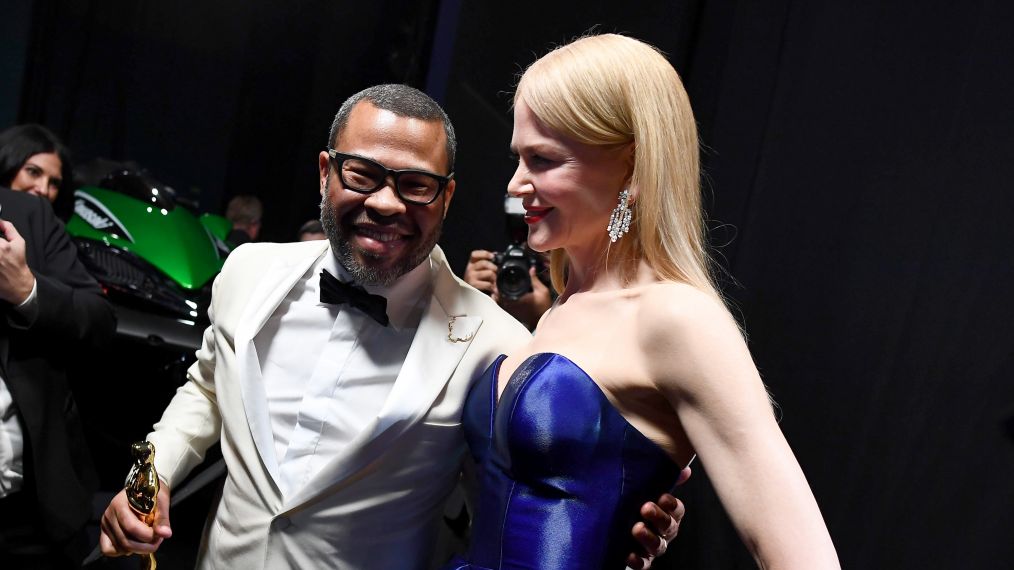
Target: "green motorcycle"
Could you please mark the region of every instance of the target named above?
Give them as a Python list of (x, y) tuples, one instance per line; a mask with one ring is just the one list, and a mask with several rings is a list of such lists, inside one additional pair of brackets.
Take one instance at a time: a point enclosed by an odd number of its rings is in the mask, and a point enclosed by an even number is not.
[(224, 240), (232, 226), (225, 217), (209, 214), (198, 215), (193, 207), (179, 199), (174, 191), (143, 172), (120, 169), (104, 177), (97, 185), (82, 187), (75, 192), (74, 213), (65, 227), (76, 243), (81, 261), (105, 289), (116, 310), (118, 318), (118, 334), (153, 345), (165, 345), (190, 350), (199, 348), (207, 317), (213, 278), (218, 274), (230, 249)]
[[(193, 361), (207, 324), (212, 284), (230, 250), (225, 240), (232, 225), (222, 216), (196, 213), (196, 206), (178, 197), (174, 191), (142, 171), (118, 169), (75, 191), (74, 213), (65, 227), (77, 246), (81, 261), (104, 289), (118, 317), (117, 336), (104, 350), (81, 356), (72, 381), (90, 449), (98, 471), (100, 488), (111, 492), (122, 488), (123, 474), (129, 466), (129, 445), (148, 432), (178, 387), (186, 381), (186, 370)], [(110, 393), (128, 395), (131, 405), (110, 406)]]

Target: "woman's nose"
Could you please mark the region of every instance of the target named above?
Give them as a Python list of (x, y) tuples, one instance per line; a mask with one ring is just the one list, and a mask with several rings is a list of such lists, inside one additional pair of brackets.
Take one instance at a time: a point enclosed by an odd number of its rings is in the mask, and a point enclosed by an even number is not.
[(48, 192), (48, 189), (50, 184), (50, 180), (48, 176), (43, 175), (35, 179), (33, 185), (29, 191), (34, 194), (45, 196)]
[(523, 168), (520, 164), (508, 184), (507, 192), (509, 196), (519, 198), (534, 193), (534, 187), (526, 172), (523, 172)]

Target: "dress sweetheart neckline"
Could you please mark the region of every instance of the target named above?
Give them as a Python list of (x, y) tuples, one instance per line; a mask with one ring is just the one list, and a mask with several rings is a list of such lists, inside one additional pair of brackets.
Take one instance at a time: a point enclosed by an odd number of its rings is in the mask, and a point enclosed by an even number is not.
[[(504, 385), (504, 392), (514, 379), (517, 372), (532, 360), (538, 357), (546, 355), (562, 359), (568, 363), (576, 369), (589, 381), (598, 389), (615, 410), (615, 406), (610, 399), (606, 396), (605, 392), (583, 367), (567, 356), (558, 352), (546, 351), (532, 353), (520, 363), (514, 370), (507, 379)], [(493, 362), (491, 366), (494, 368), (492, 376), (495, 397), (493, 402), (498, 405), (502, 394), (499, 388), (499, 380), (501, 368), (504, 361), (508, 356), (502, 352)]]
[[(548, 351), (534, 353), (525, 358), (511, 373), (504, 384), (504, 392), (514, 379), (517, 372), (532, 360), (543, 355), (547, 355), (561, 358), (567, 362), (583, 374), (583, 376), (592, 382), (605, 396), (604, 392), (585, 370), (578, 364), (567, 356), (560, 353)], [(499, 404), (502, 393), (499, 387), (499, 379), (503, 362), (510, 356), (501, 352), (492, 364), (494, 368), (492, 376), (494, 387), (494, 407)]]
[[(515, 369), (507, 380), (504, 386), (504, 393), (515, 378), (516, 374), (533, 359), (546, 355), (561, 359), (580, 372), (587, 382), (594, 386), (613, 412), (635, 433), (653, 446), (669, 461), (678, 467), (683, 468), (689, 465), (696, 456), (695, 452), (686, 465), (682, 466), (670, 456), (668, 452), (657, 442), (648, 437), (625, 417), (607, 396), (601, 386), (577, 363), (565, 355), (555, 352), (545, 351), (534, 353), (523, 360)], [(503, 394), (499, 391), (499, 377), (502, 363), (509, 356), (502, 353), (491, 363), (492, 371), (491, 377), (492, 383), (492, 394), (490, 416), (490, 434), (492, 434), (493, 423)], [(517, 392), (516, 401), (524, 387), (520, 387)]]

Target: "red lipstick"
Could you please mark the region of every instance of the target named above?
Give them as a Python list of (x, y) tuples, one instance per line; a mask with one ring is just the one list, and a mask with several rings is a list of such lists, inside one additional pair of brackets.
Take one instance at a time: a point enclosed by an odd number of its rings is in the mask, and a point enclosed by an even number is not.
[(526, 209), (524, 220), (526, 224), (533, 224), (543, 219), (553, 208), (535, 208), (531, 207)]

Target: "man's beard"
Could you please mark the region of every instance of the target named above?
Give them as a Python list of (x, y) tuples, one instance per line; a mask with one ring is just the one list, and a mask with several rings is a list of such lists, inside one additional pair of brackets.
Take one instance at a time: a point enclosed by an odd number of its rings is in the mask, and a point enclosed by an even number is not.
[[(412, 249), (404, 253), (400, 262), (388, 267), (374, 267), (361, 264), (354, 254), (353, 247), (348, 238), (328, 196), (331, 191), (328, 187), (321, 201), (321, 215), (320, 219), (323, 230), (329, 241), (333, 252), (340, 263), (349, 273), (357, 283), (384, 286), (390, 285), (403, 275), (415, 268), (427, 258), (439, 239), (442, 226), (442, 221)], [(364, 258), (384, 259), (360, 250), (358, 254)]]

